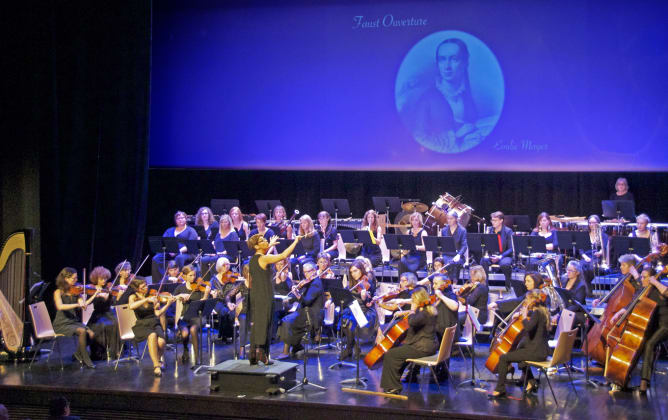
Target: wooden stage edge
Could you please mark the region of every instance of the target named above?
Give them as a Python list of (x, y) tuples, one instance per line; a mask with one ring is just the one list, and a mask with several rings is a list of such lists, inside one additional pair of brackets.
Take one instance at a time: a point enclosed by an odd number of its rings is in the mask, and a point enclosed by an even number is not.
[[(411, 409), (402, 404), (392, 407), (373, 407), (358, 405), (352, 405), (343, 401), (339, 404), (327, 404), (305, 401), (288, 401), (280, 399), (269, 399), (239, 398), (220, 395), (213, 393), (209, 396), (148, 392), (108, 390), (102, 389), (80, 389), (46, 386), (24, 385), (0, 385), (1, 400), (8, 408), (13, 418), (46, 418), (49, 399), (55, 396), (65, 396), (71, 403), (73, 415), (79, 415), (86, 419), (121, 419), (222, 418), (305, 419), (312, 418), (325, 419), (329, 418), (400, 419), (448, 418), (453, 419), (474, 419), (507, 418), (489, 413), (478, 415), (420, 409)], [(381, 395), (378, 399), (386, 399)]]

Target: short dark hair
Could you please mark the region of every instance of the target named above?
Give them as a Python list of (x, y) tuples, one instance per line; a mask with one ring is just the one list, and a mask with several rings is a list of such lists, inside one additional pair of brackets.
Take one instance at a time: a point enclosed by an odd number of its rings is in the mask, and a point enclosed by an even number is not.
[(503, 220), (504, 220), (504, 213), (500, 211), (497, 211), (490, 214), (491, 218), (497, 218)]

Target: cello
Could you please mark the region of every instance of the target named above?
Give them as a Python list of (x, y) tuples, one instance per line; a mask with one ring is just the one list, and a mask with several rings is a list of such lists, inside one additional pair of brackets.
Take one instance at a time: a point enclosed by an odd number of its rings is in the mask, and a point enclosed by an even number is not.
[[(604, 375), (609, 381), (622, 387), (626, 385), (642, 351), (647, 337), (647, 330), (657, 305), (655, 301), (647, 297), (654, 286), (650, 283), (634, 300), (628, 308), (626, 312), (614, 325), (606, 337), (610, 356), (605, 366)], [(665, 274), (665, 270), (661, 274)]]
[[(495, 336), (490, 346), (490, 354), (487, 359), (485, 365), (488, 370), (496, 375), (499, 362), (501, 356), (515, 349), (524, 335), (524, 326), (523, 322), (527, 317), (520, 316), (507, 323), (506, 327)], [(520, 310), (526, 305), (526, 301), (522, 301), (511, 313), (506, 319), (512, 319), (512, 316)], [(544, 291), (541, 295), (543, 302), (548, 298)], [(529, 310), (534, 309), (530, 305)]]
[[(382, 359), (385, 353), (403, 340), (406, 332), (409, 328), (408, 318), (412, 312), (410, 312), (401, 318), (385, 332), (383, 340), (374, 346), (367, 354), (364, 359), (364, 362), (369, 369), (374, 369), (379, 367), (379, 363)], [(435, 294), (430, 296), (430, 300), (426, 304), (433, 304), (437, 302), (438, 298)], [(443, 286), (443, 290), (451, 285), (451, 281), (447, 280)]]
[[(600, 319), (601, 322), (592, 326), (587, 335), (587, 347), (582, 348), (583, 352), (604, 366), (607, 360), (606, 349), (607, 345), (606, 340), (607, 336), (613, 327), (612, 319), (615, 313), (629, 305), (633, 301), (638, 282), (633, 277), (631, 273), (628, 273), (622, 280), (617, 283), (605, 297), (601, 299), (600, 303), (608, 302), (603, 314)], [(668, 252), (668, 245), (663, 244), (659, 253), (652, 253), (648, 255), (635, 265), (636, 271), (641, 269), (645, 263), (656, 259), (660, 256), (665, 256)]]

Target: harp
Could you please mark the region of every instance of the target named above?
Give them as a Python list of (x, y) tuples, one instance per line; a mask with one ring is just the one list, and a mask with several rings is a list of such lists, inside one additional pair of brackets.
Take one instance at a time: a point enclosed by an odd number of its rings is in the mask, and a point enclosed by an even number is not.
[(5, 241), (0, 251), (0, 330), (6, 349), (13, 353), (17, 353), (22, 347), (24, 336), (24, 323), (26, 319), (26, 302), (28, 287), (27, 269), (28, 265), (27, 257), (29, 256), (28, 247), (31, 231), (26, 230), (12, 233)]

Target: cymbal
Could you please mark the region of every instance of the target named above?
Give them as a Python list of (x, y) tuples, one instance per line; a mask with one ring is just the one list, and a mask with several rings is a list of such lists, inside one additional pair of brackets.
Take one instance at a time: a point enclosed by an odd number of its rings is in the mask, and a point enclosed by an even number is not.
[(402, 203), (402, 210), (410, 212), (414, 211), (422, 213), (427, 211), (428, 210), (428, 206), (426, 204), (418, 202), (404, 202), (406, 203)]

